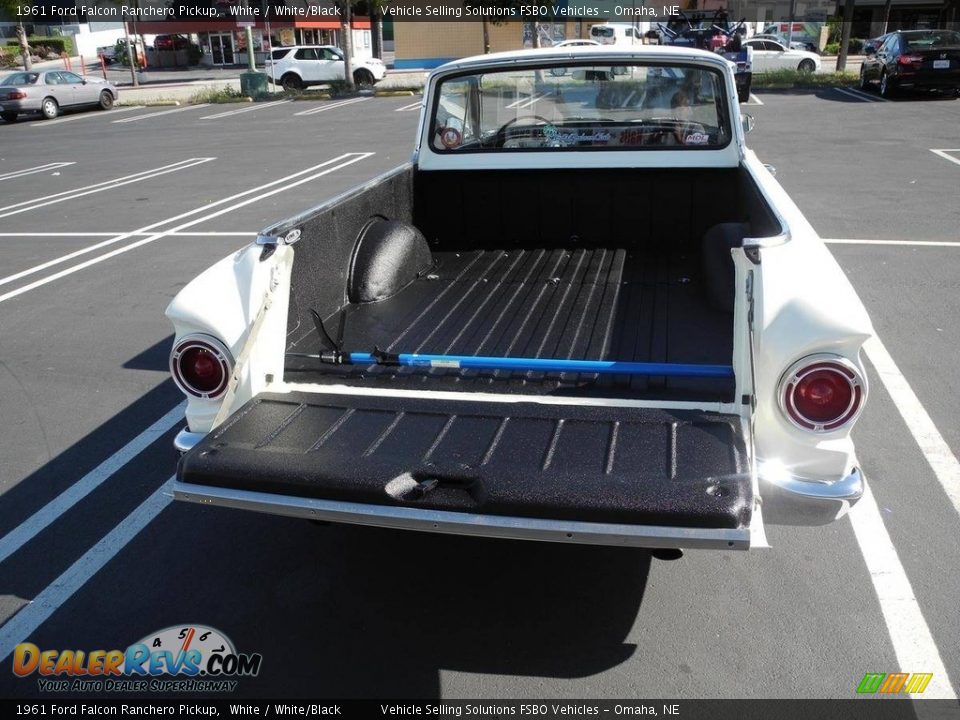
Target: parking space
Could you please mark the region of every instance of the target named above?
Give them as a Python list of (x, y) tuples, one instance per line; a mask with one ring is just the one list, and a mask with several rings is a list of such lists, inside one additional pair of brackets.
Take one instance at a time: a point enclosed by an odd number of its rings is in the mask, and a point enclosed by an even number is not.
[[(758, 125), (747, 140), (823, 237), (839, 241), (830, 246), (870, 311), (879, 337), (949, 451), (931, 465), (936, 444), (915, 438), (924, 427), (898, 385), (871, 372), (871, 400), (854, 436), (876, 502), (858, 505), (852, 518), (821, 528), (769, 527), (770, 550), (740, 554), (690, 551), (682, 561), (664, 564), (639, 551), (491, 541), (334, 526), (178, 504), (163, 493), (178, 460), (171, 446), (183, 400), (166, 371), (172, 329), (162, 314), (167, 303), (197, 272), (245, 244), (261, 228), (319, 203), (408, 160), (421, 101), (418, 97), (125, 109), (2, 126), (0, 241), (5, 260), (0, 283), (0, 395), (7, 429), (0, 443), (0, 657), (25, 638), (45, 647), (114, 647), (184, 619), (222, 627), (240, 647), (253, 648), (266, 659), (262, 676), (241, 686), (240, 696), (629, 697), (850, 697), (866, 670), (938, 673), (930, 692), (948, 696), (960, 675), (960, 625), (951, 578), (960, 557), (960, 518), (948, 495), (960, 434), (952, 404), (960, 392), (957, 274), (960, 262), (959, 152), (960, 102), (922, 99), (881, 102), (856, 90), (805, 93), (757, 92), (748, 103)], [(36, 686), (0, 673), (0, 693), (39, 696)], [(305, 646), (314, 648), (309, 661), (292, 668), (281, 662)]]

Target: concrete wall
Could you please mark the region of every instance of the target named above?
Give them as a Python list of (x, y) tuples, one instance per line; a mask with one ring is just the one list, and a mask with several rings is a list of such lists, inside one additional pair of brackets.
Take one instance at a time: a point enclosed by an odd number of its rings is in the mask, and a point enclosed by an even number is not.
[[(80, 24), (78, 33), (74, 36), (74, 40), (77, 54), (84, 57), (96, 57), (98, 47), (115, 45), (116, 41), (124, 37), (124, 33), (122, 23), (112, 24), (117, 26), (107, 29), (91, 30), (88, 25)], [(101, 27), (108, 24), (103, 22), (94, 24)]]
[[(477, 21), (463, 22), (429, 22), (403, 21), (394, 24), (395, 52), (394, 68), (399, 69), (411, 69), (432, 68), (455, 59), (483, 53), (483, 24)], [(524, 48), (525, 35), (529, 47), (530, 24), (518, 22), (506, 22), (498, 25), (487, 23), (491, 53)], [(552, 35), (556, 40), (588, 37), (588, 22), (569, 21), (565, 23), (542, 23), (543, 34)]]

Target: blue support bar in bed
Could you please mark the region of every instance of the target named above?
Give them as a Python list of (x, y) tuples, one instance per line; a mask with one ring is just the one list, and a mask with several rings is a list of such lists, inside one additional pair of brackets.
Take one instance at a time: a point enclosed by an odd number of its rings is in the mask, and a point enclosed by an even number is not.
[(389, 356), (389, 360), (385, 362), (383, 356), (377, 357), (374, 353), (353, 352), (344, 354), (349, 363), (354, 365), (385, 364), (414, 367), (453, 369), (473, 369), (544, 372), (560, 372), (687, 377), (734, 378), (733, 366), (722, 365), (658, 363), (528, 358), (419, 354), (402, 353)]

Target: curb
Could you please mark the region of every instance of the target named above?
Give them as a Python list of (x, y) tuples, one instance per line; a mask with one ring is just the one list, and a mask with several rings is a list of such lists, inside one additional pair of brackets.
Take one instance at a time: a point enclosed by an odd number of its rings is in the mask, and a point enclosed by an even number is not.
[(377, 97), (409, 97), (418, 94), (415, 90), (383, 90), (381, 91), (375, 91), (374, 96)]
[(181, 102), (176, 100), (152, 100), (154, 101), (138, 102), (133, 101), (129, 102), (118, 102), (114, 104), (118, 107), (160, 107), (177, 106), (181, 105)]

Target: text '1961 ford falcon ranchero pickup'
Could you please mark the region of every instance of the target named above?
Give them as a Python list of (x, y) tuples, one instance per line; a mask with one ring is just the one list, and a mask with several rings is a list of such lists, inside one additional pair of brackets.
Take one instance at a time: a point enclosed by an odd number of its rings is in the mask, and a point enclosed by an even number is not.
[(767, 168), (746, 148), (732, 65), (716, 54), (692, 49), (612, 46), (524, 51), (465, 59), (437, 68), (428, 80), (412, 162), (266, 231), (251, 245), (205, 271), (180, 292), (166, 311), (176, 330), (170, 370), (189, 400), (174, 493), (179, 500), (329, 521), (483, 536), (660, 548), (746, 548), (765, 544), (763, 523), (822, 524), (839, 517), (864, 491), (850, 432), (868, 395), (860, 348), (872, 331), (866, 312), (835, 260)]

